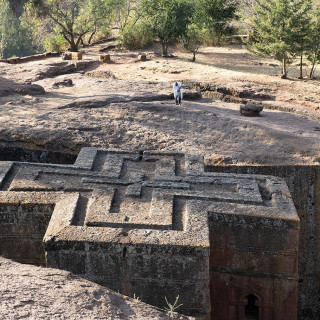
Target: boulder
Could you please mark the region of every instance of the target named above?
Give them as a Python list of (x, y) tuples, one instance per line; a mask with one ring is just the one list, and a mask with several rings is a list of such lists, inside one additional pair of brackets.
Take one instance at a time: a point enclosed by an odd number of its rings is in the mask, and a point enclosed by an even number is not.
[(72, 79), (65, 79), (62, 81), (58, 81), (53, 84), (53, 88), (65, 87), (69, 87), (73, 86), (73, 82)]
[(138, 60), (144, 62), (147, 60), (146, 54), (144, 53), (140, 53), (138, 56)]
[(244, 116), (249, 116), (253, 117), (255, 116), (259, 116), (261, 111), (263, 110), (263, 106), (262, 105), (252, 104), (246, 104), (244, 105), (240, 105), (240, 114)]

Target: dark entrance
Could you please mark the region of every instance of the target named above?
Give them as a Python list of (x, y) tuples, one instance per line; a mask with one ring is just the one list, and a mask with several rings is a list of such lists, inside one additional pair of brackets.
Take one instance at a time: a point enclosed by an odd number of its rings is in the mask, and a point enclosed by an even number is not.
[(258, 320), (259, 318), (259, 308), (257, 305), (258, 299), (255, 295), (251, 294), (246, 297), (247, 303), (247, 304), (245, 307), (245, 314), (244, 319), (247, 320)]

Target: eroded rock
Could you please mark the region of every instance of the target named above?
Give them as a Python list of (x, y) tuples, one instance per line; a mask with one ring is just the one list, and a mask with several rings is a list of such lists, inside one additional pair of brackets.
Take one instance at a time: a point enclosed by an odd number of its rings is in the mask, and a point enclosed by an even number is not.
[[(0, 304), (0, 314), (2, 319), (35, 319), (42, 320), (53, 319), (86, 320), (90, 319), (95, 320), (105, 319), (122, 320), (168, 319), (166, 313), (142, 302), (140, 297), (136, 296), (136, 299), (127, 297), (91, 282), (73, 275), (69, 272), (55, 269), (38, 267), (30, 265), (22, 264), (0, 257), (0, 291), (1, 295)], [(175, 314), (176, 319), (187, 320), (195, 319), (192, 317), (187, 317)]]
[(260, 112), (263, 110), (263, 106), (261, 105), (251, 104), (248, 104), (244, 105), (240, 105), (240, 113), (241, 115), (251, 117), (255, 117), (260, 116)]

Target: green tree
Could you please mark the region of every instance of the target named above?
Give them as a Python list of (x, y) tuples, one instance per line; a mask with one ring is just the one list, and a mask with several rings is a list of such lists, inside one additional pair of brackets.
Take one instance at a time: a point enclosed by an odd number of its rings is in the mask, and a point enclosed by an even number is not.
[(196, 0), (196, 21), (203, 21), (203, 28), (208, 29), (212, 37), (216, 38), (215, 42), (219, 44), (224, 35), (229, 32), (228, 28), (229, 22), (238, 17), (236, 15), (237, 9), (239, 4), (237, 0)]
[(196, 61), (196, 55), (202, 43), (203, 37), (202, 30), (197, 24), (193, 23), (192, 23), (188, 25), (186, 33), (181, 39), (182, 44), (184, 48), (188, 51), (192, 53), (192, 57), (191, 61), (194, 62)]
[(310, 31), (309, 38), (309, 45), (307, 48), (307, 58), (311, 63), (311, 68), (309, 76), (309, 78), (313, 78), (317, 63), (320, 61), (320, 4), (319, 2), (315, 2), (313, 6), (313, 10), (312, 10)]
[(32, 45), (32, 35), (30, 30), (27, 26), (22, 24), (18, 15), (18, 7), (15, 7), (16, 11), (13, 10), (8, 0), (0, 0), (0, 58), (8, 58), (12, 56), (18, 56), (20, 57), (36, 53), (36, 49)]
[(142, 0), (140, 7), (141, 14), (149, 24), (154, 35), (159, 38), (162, 46), (162, 51), (164, 56), (168, 56), (168, 46), (170, 42), (185, 34), (187, 29), (188, 24), (192, 15), (192, 5), (188, 1), (176, 0)]
[(139, 14), (138, 9), (140, 1), (141, 0), (114, 0), (113, 4), (114, 20), (116, 27), (119, 31), (121, 35), (127, 27), (129, 25), (132, 27), (134, 27), (136, 23), (139, 19)]
[(295, 28), (290, 30), (293, 36), (292, 41), (293, 51), (293, 55), (294, 55), (300, 58), (300, 66), (299, 79), (303, 79), (303, 58), (309, 45), (310, 34), (311, 30), (311, 18), (312, 0), (295, 0), (292, 5), (292, 10), (294, 14), (294, 22), (293, 27)]
[(249, 20), (251, 27), (249, 39), (246, 44), (248, 49), (254, 53), (264, 55), (269, 55), (282, 62), (282, 78), (287, 78), (287, 68), (293, 57), (301, 51), (303, 41), (297, 40), (302, 31), (303, 23), (308, 11), (309, 0), (255, 0), (252, 14)]
[(101, 26), (103, 22), (107, 23), (107, 16), (110, 11), (108, 6), (109, 2), (106, 0), (62, 0), (58, 1), (54, 0), (30, 0), (27, 6), (27, 10), (30, 17), (33, 18), (33, 23), (41, 28), (46, 28), (49, 34), (51, 33), (61, 34), (68, 43), (70, 47), (71, 51), (78, 51), (79, 46), (82, 42), (85, 35), (95, 33), (96, 29)]

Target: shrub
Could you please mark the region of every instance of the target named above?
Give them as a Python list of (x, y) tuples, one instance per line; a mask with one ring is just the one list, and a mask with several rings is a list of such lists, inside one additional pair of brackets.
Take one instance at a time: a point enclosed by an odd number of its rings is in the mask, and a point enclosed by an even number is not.
[(122, 46), (128, 49), (141, 49), (146, 47), (150, 45), (153, 41), (153, 36), (151, 30), (146, 24), (142, 22), (139, 22), (134, 25), (128, 24), (124, 29), (121, 36), (122, 40)]
[(67, 42), (62, 35), (59, 35), (51, 34), (47, 36), (44, 42), (44, 47), (45, 51), (50, 52), (54, 52), (58, 51), (59, 52), (63, 51), (68, 47), (68, 43)]

